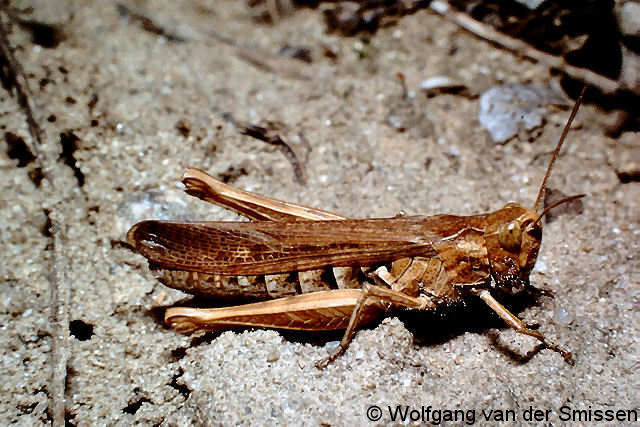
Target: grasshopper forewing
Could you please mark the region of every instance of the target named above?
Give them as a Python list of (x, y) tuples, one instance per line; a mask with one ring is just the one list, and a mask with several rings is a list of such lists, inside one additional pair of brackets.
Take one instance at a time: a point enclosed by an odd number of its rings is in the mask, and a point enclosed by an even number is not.
[(229, 307), (208, 309), (179, 307), (169, 308), (165, 315), (165, 322), (179, 331), (216, 330), (237, 327), (261, 327), (302, 330), (346, 330), (339, 348), (316, 365), (323, 368), (346, 349), (357, 327), (377, 318), (386, 311), (400, 309), (431, 310), (468, 298), (479, 297), (517, 332), (532, 336), (571, 362), (571, 353), (550, 342), (539, 332), (530, 329), (496, 300), (493, 295), (514, 294), (533, 289), (528, 280), (536, 260), (542, 237), (542, 217), (548, 210), (537, 213), (547, 179), (581, 101), (582, 93), (576, 103), (551, 160), (533, 210), (511, 202), (495, 212), (470, 216), (439, 215), (433, 216), (401, 216), (379, 219), (351, 219), (332, 213), (239, 190), (218, 181), (198, 169), (188, 169), (182, 177), (187, 193), (232, 210), (252, 220), (248, 222), (195, 222), (143, 221), (133, 226), (127, 236), (128, 242), (149, 260), (151, 269), (160, 271), (164, 284), (190, 293), (227, 300), (263, 301)]

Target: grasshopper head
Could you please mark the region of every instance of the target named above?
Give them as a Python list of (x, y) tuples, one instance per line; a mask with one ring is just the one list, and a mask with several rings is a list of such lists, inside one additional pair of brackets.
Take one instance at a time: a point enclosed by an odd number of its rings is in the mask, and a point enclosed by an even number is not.
[(503, 208), (493, 213), (488, 216), (484, 235), (491, 275), (496, 284), (497, 288), (513, 295), (529, 288), (529, 275), (535, 264), (541, 242), (542, 234), (541, 219), (549, 210), (563, 203), (583, 197), (583, 194), (568, 197), (558, 201), (545, 208), (540, 215), (536, 214), (545, 194), (547, 180), (550, 175), (563, 143), (569, 131), (572, 122), (576, 115), (586, 90), (586, 85), (582, 90), (575, 104), (554, 151), (538, 193), (533, 209), (529, 209), (515, 203), (509, 203)]
[(537, 221), (538, 217), (534, 211), (514, 203), (509, 203), (503, 208), (489, 215), (487, 228), (484, 235), (487, 248), (492, 277), (500, 289), (510, 294), (516, 294), (521, 292), (529, 286), (529, 275), (535, 264), (542, 238), (542, 228), (541, 221)]

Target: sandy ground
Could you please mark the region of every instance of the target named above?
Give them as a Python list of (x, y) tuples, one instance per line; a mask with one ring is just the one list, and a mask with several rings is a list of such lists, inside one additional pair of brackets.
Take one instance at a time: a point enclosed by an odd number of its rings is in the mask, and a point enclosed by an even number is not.
[[(545, 126), (532, 135), (523, 132), (503, 146), (493, 143), (478, 121), (478, 97), (449, 95), (426, 97), (418, 86), (423, 79), (444, 74), (465, 84), (476, 95), (499, 83), (551, 83), (548, 70), (482, 42), (427, 12), (420, 12), (366, 40), (328, 35), (319, 10), (300, 10), (271, 27), (253, 23), (243, 1), (195, 2), (186, 1), (121, 3), (132, 10), (143, 11), (185, 42), (145, 31), (141, 22), (119, 12), (116, 2), (38, 2), (37, 18), (61, 25), (66, 38), (52, 49), (34, 45), (25, 31), (16, 27), (9, 37), (28, 76), (46, 139), (41, 158), (56, 184), (35, 186), (29, 175), (36, 162), (18, 168), (7, 141), (15, 137), (31, 142), (23, 113), (5, 91), (0, 95), (1, 125), (6, 137), (0, 141), (0, 234), (3, 245), (0, 267), (1, 420), (28, 425), (51, 422), (56, 387), (64, 391), (67, 421), (73, 425), (112, 424), (284, 424), (367, 425), (380, 407), (379, 424), (390, 424), (397, 404), (433, 422), (457, 409), (458, 424), (514, 413), (517, 421), (525, 423), (528, 408), (548, 410), (548, 422), (559, 423), (567, 410), (635, 410), (639, 409), (640, 183), (621, 183), (613, 168), (621, 158), (638, 155), (638, 134), (623, 134), (619, 141), (602, 136), (607, 116), (592, 105), (583, 106), (549, 185), (566, 194), (587, 193), (582, 214), (563, 214), (547, 225), (532, 283), (556, 293), (520, 307), (519, 316), (576, 354), (573, 368), (550, 350), (537, 351), (534, 340), (517, 336), (480, 305), (452, 312), (388, 318), (358, 333), (347, 353), (322, 372), (312, 366), (341, 335), (291, 334), (260, 330), (183, 337), (161, 323), (162, 308), (186, 297), (156, 282), (143, 258), (122, 245), (127, 228), (142, 218), (233, 219), (233, 215), (182, 194), (178, 183), (185, 166), (199, 167), (242, 188), (356, 217), (383, 217), (398, 214), (477, 213), (500, 208), (511, 200), (531, 207), (551, 152), (569, 111), (549, 108)], [(289, 159), (277, 148), (240, 134), (227, 118), (254, 123), (278, 122), (283, 136), (306, 155), (307, 184), (297, 182)], [(70, 323), (62, 332), (68, 358), (65, 385), (52, 383), (51, 258), (55, 253), (61, 262), (58, 316)], [(285, 59), (276, 54), (284, 45), (309, 46), (314, 63)], [(50, 209), (62, 225), (53, 252), (44, 209)], [(246, 59), (247, 52), (268, 59), (259, 67)], [(404, 95), (396, 73), (404, 73), (409, 97)], [(235, 40), (239, 48), (220, 41), (213, 33)]]

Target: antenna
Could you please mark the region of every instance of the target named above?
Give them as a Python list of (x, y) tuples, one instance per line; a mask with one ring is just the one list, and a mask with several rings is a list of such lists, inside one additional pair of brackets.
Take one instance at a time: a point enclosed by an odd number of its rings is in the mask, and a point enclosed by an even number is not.
[(580, 198), (585, 197), (585, 194), (578, 194), (580, 195), (576, 195), (564, 198), (553, 203), (549, 206), (543, 210), (543, 211), (532, 224), (532, 227), (536, 225), (543, 217), (546, 214), (552, 209), (556, 207), (561, 204), (567, 203)]
[(557, 144), (543, 180), (536, 199), (533, 209), (536, 213), (538, 211), (538, 207), (545, 192), (547, 179), (548, 179), (550, 175), (555, 162), (559, 154), (560, 150), (569, 131), (571, 125), (576, 115), (585, 93), (587, 87), (585, 85), (582, 89), (573, 108), (570, 116), (565, 126)]

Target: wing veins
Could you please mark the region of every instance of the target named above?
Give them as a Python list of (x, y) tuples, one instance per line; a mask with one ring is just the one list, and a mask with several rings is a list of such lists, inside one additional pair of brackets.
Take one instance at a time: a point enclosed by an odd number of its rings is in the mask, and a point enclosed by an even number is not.
[[(410, 222), (396, 219), (376, 220), (317, 221), (297, 222), (286, 224), (271, 222), (238, 223), (233, 222), (178, 223), (155, 221), (146, 221), (138, 224), (132, 232), (139, 251), (155, 265), (164, 268), (232, 275), (249, 274), (268, 274), (286, 271), (311, 269), (332, 266), (365, 265), (388, 261), (402, 256), (427, 255), (434, 253), (429, 239), (419, 234), (419, 221)], [(144, 241), (152, 241), (153, 245), (144, 245)]]

